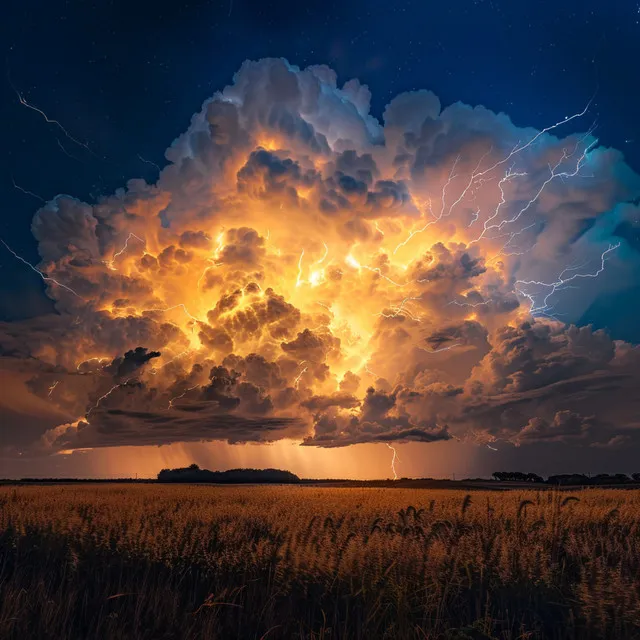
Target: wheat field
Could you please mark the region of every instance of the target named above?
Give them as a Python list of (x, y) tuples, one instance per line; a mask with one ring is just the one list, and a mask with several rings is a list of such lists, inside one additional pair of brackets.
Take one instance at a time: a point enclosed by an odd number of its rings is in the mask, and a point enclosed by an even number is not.
[(113, 485), (0, 486), (0, 638), (117, 639), (331, 639), (424, 638), (435, 639), (640, 638), (640, 490), (623, 490), (467, 492), (452, 490), (237, 486)]

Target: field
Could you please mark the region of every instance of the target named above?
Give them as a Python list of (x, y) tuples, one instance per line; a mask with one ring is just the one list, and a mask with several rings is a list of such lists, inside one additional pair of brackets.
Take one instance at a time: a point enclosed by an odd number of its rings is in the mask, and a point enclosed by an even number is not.
[(154, 639), (185, 638), (276, 640), (280, 638), (435, 639), (611, 639), (640, 637), (640, 490), (623, 490), (466, 492), (453, 490), (237, 486), (228, 487), (157, 485), (85, 485), (0, 487), (0, 639)]

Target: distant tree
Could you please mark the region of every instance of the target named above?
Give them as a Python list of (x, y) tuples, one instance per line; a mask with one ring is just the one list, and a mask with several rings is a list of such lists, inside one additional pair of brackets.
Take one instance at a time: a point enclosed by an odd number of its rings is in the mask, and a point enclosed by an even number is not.
[(181, 483), (219, 483), (224, 484), (263, 483), (291, 484), (300, 482), (299, 477), (288, 471), (273, 469), (234, 469), (226, 471), (212, 471), (200, 468), (194, 464), (186, 468), (164, 469), (158, 473), (158, 481), (162, 482)]
[(632, 473), (631, 476), (634, 482), (640, 482), (640, 473)]
[(535, 482), (544, 482), (543, 478), (536, 474), (530, 473), (524, 474), (526, 473), (515, 471), (517, 472), (495, 472), (491, 475), (497, 480), (502, 481)]
[(587, 485), (592, 484), (590, 480), (586, 475), (580, 474), (561, 474), (557, 475), (552, 475), (547, 479), (547, 483), (553, 485)]
[(598, 474), (591, 479), (592, 484), (600, 485), (619, 484), (624, 484), (629, 482), (629, 477), (625, 474)]

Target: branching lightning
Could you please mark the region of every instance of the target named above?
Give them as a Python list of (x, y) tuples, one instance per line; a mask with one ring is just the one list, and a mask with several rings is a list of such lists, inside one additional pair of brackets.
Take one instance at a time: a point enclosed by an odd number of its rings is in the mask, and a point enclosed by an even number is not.
[(101, 402), (111, 395), (115, 390), (121, 387), (125, 387), (128, 383), (130, 379), (128, 379), (123, 382), (115, 385), (108, 391), (99, 398), (96, 402), (88, 411), (85, 416), (85, 419), (88, 421), (89, 416), (91, 412), (98, 408)]
[(129, 243), (130, 239), (135, 239), (142, 243), (142, 244), (146, 244), (145, 240), (133, 233), (129, 233), (129, 234), (122, 248), (112, 256), (111, 260), (105, 262), (110, 270), (116, 270), (114, 264), (116, 259), (120, 256), (127, 250)]
[(422, 320), (418, 317), (417, 317), (412, 313), (405, 309), (405, 305), (412, 301), (419, 301), (421, 297), (407, 297), (402, 300), (399, 305), (395, 305), (391, 307), (393, 313), (389, 314), (384, 313), (384, 311), (374, 314), (390, 319), (395, 318), (399, 315), (404, 315), (409, 318), (416, 321), (420, 322)]
[[(601, 253), (601, 263), (599, 267), (595, 272), (589, 273), (574, 273), (570, 277), (565, 277), (565, 274), (581, 269), (584, 265), (565, 268), (558, 276), (556, 281), (549, 282), (530, 280), (516, 280), (515, 285), (516, 291), (531, 302), (530, 313), (542, 315), (551, 310), (548, 303), (549, 298), (557, 292), (565, 289), (568, 283), (578, 279), (596, 278), (605, 270), (605, 263), (609, 254), (621, 246), (619, 242), (615, 244), (609, 244), (608, 248)], [(532, 286), (550, 290), (544, 296), (541, 304), (536, 304), (535, 299), (536, 295), (523, 290), (523, 287), (529, 287)]]
[[(277, 417), (300, 411), (303, 424), (316, 427), (315, 445), (324, 436), (320, 416), (324, 411), (340, 427), (353, 417), (333, 447), (365, 441), (355, 432), (376, 421), (379, 438), (392, 451), (391, 470), (396, 481), (400, 461), (393, 443), (448, 438), (447, 432), (430, 434), (433, 420), (415, 419), (414, 408), (431, 415), (431, 404), (416, 402), (426, 364), (443, 363), (461, 380), (466, 358), (475, 347), (457, 328), (492, 331), (521, 317), (514, 294), (527, 299), (530, 314), (551, 314), (553, 297), (581, 280), (600, 276), (617, 243), (602, 251), (599, 269), (594, 261), (544, 273), (553, 281), (517, 280), (528, 261), (508, 260), (489, 265), (501, 257), (520, 256), (534, 248), (535, 225), (543, 232), (542, 216), (550, 216), (546, 201), (550, 190), (561, 199), (565, 190), (556, 180), (582, 183), (596, 142), (591, 130), (564, 143), (542, 137), (586, 113), (592, 101), (583, 110), (525, 138), (502, 115), (479, 123), (468, 115), (452, 116), (451, 130), (462, 131), (436, 150), (420, 147), (431, 166), (422, 186), (411, 168), (420, 167), (417, 145), (407, 144), (402, 162), (391, 162), (394, 147), (366, 148), (375, 176), (357, 193), (331, 175), (343, 166), (327, 159), (333, 148), (315, 158), (308, 148), (298, 162), (299, 145), (285, 145), (286, 131), (278, 132), (276, 140), (261, 143), (266, 150), (278, 150), (278, 159), (298, 165), (297, 177), (286, 171), (267, 181), (263, 165), (245, 160), (250, 145), (229, 143), (230, 160), (222, 174), (204, 161), (196, 180), (183, 171), (161, 186), (124, 190), (132, 231), (121, 229), (122, 196), (101, 199), (88, 229), (71, 229), (81, 217), (72, 201), (51, 212), (52, 221), (34, 225), (45, 259), (40, 265), (84, 292), (95, 291), (95, 315), (76, 316), (79, 336), (77, 358), (140, 344), (165, 351), (160, 366), (145, 370), (150, 412), (156, 402), (168, 426), (171, 412), (184, 421), (196, 386), (183, 387), (216, 367), (232, 370), (230, 388), (244, 378), (276, 399), (267, 411)], [(131, 376), (131, 367), (102, 367), (103, 358), (93, 357), (77, 365), (78, 394), (87, 394), (88, 372), (100, 378), (82, 405), (87, 423), (124, 398), (131, 401), (137, 378), (105, 377), (114, 369)], [(21, 105), (41, 115), (64, 152), (67, 140), (92, 153), (91, 149), (15, 90)], [(31, 265), (0, 238), (6, 249), (43, 279), (83, 299), (77, 292)], [(343, 398), (360, 393), (365, 387), (378, 386), (376, 411), (367, 412), (367, 402)], [(239, 415), (258, 415), (263, 409), (238, 387)], [(120, 229), (105, 253), (103, 231)], [(279, 400), (283, 387), (292, 392), (291, 406)], [(136, 351), (131, 363), (134, 368), (148, 362)], [(490, 242), (491, 260), (481, 253), (481, 241)], [(84, 257), (99, 245), (101, 262)], [(45, 203), (45, 199), (15, 184), (14, 188)], [(162, 171), (160, 166), (137, 153), (139, 161)], [(49, 398), (60, 383), (49, 376)], [(251, 127), (250, 118), (239, 116), (238, 127)], [(367, 363), (382, 368), (386, 385)], [(304, 400), (312, 395), (329, 399), (316, 404)], [(233, 107), (242, 116), (244, 105), (233, 97)], [(198, 163), (200, 149), (184, 149)], [(227, 166), (238, 178), (225, 185), (227, 173)], [(129, 342), (109, 340), (117, 330)], [(241, 140), (258, 140), (249, 129)], [(75, 334), (60, 344), (74, 347)], [(454, 351), (433, 359), (421, 355)], [(100, 335), (89, 326), (90, 319), (100, 326)], [(114, 385), (94, 402), (96, 392)], [(66, 397), (69, 381), (56, 398)], [(181, 157), (183, 144), (170, 156)], [(178, 366), (164, 367), (188, 355)], [(296, 198), (289, 196), (295, 178)], [(400, 383), (407, 394), (395, 392)], [(479, 321), (472, 328), (464, 320)], [(406, 422), (416, 431), (403, 430)]]
[[(492, 152), (493, 146), (481, 157), (462, 192), (446, 212), (446, 192), (451, 183), (457, 176), (455, 170), (460, 158), (458, 154), (450, 171), (448, 179), (442, 188), (440, 213), (421, 228), (410, 233), (406, 240), (395, 247), (394, 254), (405, 245), (416, 235), (423, 232), (429, 227), (449, 215), (458, 204), (463, 201), (467, 194), (476, 184), (485, 182), (490, 178), (484, 178), (499, 167), (506, 163), (526, 149), (531, 147), (540, 137), (571, 121), (584, 115), (590, 106), (591, 99), (582, 111), (566, 118), (540, 131), (526, 142), (522, 144), (518, 143), (507, 155), (484, 170), (478, 171), (484, 159)], [(589, 151), (598, 142), (595, 140), (587, 146), (577, 164), (575, 172), (571, 173), (567, 172), (555, 173), (562, 162), (568, 158), (564, 150), (562, 158), (554, 167), (550, 167), (551, 175), (544, 183), (532, 200), (528, 203), (511, 219), (502, 221), (496, 225), (487, 224), (497, 217), (500, 209), (506, 202), (503, 185), (510, 179), (527, 175), (523, 172), (513, 172), (513, 165), (505, 174), (499, 183), (501, 195), (501, 200), (492, 216), (486, 221), (482, 233), (471, 244), (483, 238), (489, 229), (497, 228), (501, 229), (506, 224), (514, 222), (534, 204), (550, 181), (558, 177), (563, 179), (577, 175)], [(479, 218), (479, 210), (468, 226), (472, 226)], [(591, 130), (579, 141), (581, 142), (592, 132)]]
[(18, 254), (0, 237), (0, 241), (11, 254), (18, 260), (27, 266), (33, 271), (40, 276), (43, 281), (47, 282), (51, 282), (63, 289), (68, 291), (80, 299), (84, 300), (78, 293), (68, 286), (51, 277), (45, 275), (38, 269)]
[[(308, 367), (304, 367), (297, 376), (294, 381), (293, 387), (297, 390), (299, 386), (299, 382), (302, 376), (308, 369)], [(301, 361), (300, 366), (306, 362), (307, 361)]]
[(549, 176), (543, 183), (533, 197), (517, 212), (510, 218), (504, 219), (495, 224), (488, 224), (498, 217), (500, 208), (505, 202), (505, 197), (504, 190), (502, 186), (507, 179), (528, 175), (524, 172), (513, 172), (511, 168), (500, 182), (501, 200), (493, 215), (492, 215), (484, 222), (483, 229), (479, 236), (468, 244), (472, 245), (487, 236), (486, 233), (493, 229), (501, 230), (505, 225), (514, 223), (527, 211), (536, 203), (548, 184), (557, 178), (565, 179), (577, 176), (587, 158), (589, 152), (597, 142), (597, 138), (586, 146), (577, 161), (574, 171), (558, 171), (563, 162), (573, 157), (577, 151), (580, 145), (592, 132), (591, 130), (577, 142), (572, 152), (568, 154), (567, 149), (563, 149), (562, 154), (560, 158), (554, 166), (549, 165)]

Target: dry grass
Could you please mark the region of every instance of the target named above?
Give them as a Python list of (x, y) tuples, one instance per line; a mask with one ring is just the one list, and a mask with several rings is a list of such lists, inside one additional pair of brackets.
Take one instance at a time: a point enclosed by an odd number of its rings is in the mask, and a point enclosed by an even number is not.
[(133, 638), (138, 639), (189, 638), (274, 640), (278, 638), (451, 638), (555, 638), (640, 638), (640, 491), (586, 490), (575, 494), (530, 491), (488, 492), (356, 488), (82, 485), (78, 486), (0, 487), (0, 638)]

